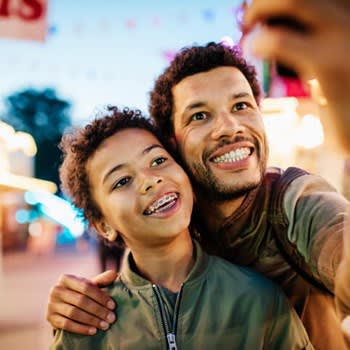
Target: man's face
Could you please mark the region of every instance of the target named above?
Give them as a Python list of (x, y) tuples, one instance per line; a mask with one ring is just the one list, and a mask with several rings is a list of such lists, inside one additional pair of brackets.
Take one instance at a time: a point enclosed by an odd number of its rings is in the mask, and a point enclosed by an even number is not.
[(236, 67), (219, 67), (212, 70), (187, 77), (174, 86), (172, 90), (174, 103), (174, 109), (173, 119), (175, 136), (182, 157), (198, 188), (209, 198), (216, 200), (228, 200), (240, 197), (259, 184), (266, 166), (267, 148), (265, 131), (261, 115), (250, 86), (243, 74)]
[(179, 235), (187, 232), (190, 221), (193, 203), (193, 194), (189, 179), (182, 168), (175, 161), (163, 147), (155, 136), (146, 130), (131, 128), (120, 131), (104, 140), (89, 160), (86, 167), (93, 196), (103, 215), (103, 221), (121, 234), (126, 244), (132, 249), (142, 250), (171, 241)]

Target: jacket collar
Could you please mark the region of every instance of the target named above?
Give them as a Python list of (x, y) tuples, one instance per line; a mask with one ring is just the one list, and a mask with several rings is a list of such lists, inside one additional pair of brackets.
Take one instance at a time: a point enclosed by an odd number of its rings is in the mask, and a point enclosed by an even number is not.
[[(140, 275), (136, 272), (135, 265), (131, 252), (129, 252), (124, 259), (120, 276), (121, 280), (129, 285), (129, 287), (139, 287), (152, 286), (151, 282)], [(192, 268), (184, 282), (185, 283), (193, 281), (201, 276), (206, 269), (209, 263), (209, 257), (201, 248), (199, 244), (196, 240), (193, 240), (193, 244), (194, 264)]]

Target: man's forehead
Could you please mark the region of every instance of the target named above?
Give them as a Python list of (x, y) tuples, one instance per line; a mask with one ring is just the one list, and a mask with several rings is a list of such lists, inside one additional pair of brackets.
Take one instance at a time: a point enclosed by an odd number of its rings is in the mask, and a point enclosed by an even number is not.
[(241, 71), (235, 67), (228, 67), (219, 67), (208, 71), (195, 74), (187, 77), (182, 80), (176, 85), (174, 86), (172, 90), (174, 102), (174, 106), (177, 110), (181, 105), (181, 107), (204, 102), (202, 100), (204, 96), (214, 97), (218, 90), (225, 91), (226, 94), (233, 96), (237, 93), (245, 92), (252, 95), (252, 90), (248, 81)]

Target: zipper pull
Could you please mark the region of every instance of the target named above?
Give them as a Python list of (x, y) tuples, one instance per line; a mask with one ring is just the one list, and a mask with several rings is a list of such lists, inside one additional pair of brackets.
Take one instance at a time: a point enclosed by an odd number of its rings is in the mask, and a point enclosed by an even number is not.
[(168, 332), (167, 337), (168, 342), (169, 350), (177, 350), (177, 346), (176, 343), (175, 334), (171, 333), (169, 333)]

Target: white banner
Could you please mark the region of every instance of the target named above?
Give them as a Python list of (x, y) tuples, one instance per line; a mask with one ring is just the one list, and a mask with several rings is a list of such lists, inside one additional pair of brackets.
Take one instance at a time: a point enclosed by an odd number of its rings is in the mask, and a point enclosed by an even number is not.
[(12, 38), (28, 40), (33, 40), (44, 41), (47, 33), (47, 8), (48, 0), (0, 0), (0, 37)]

